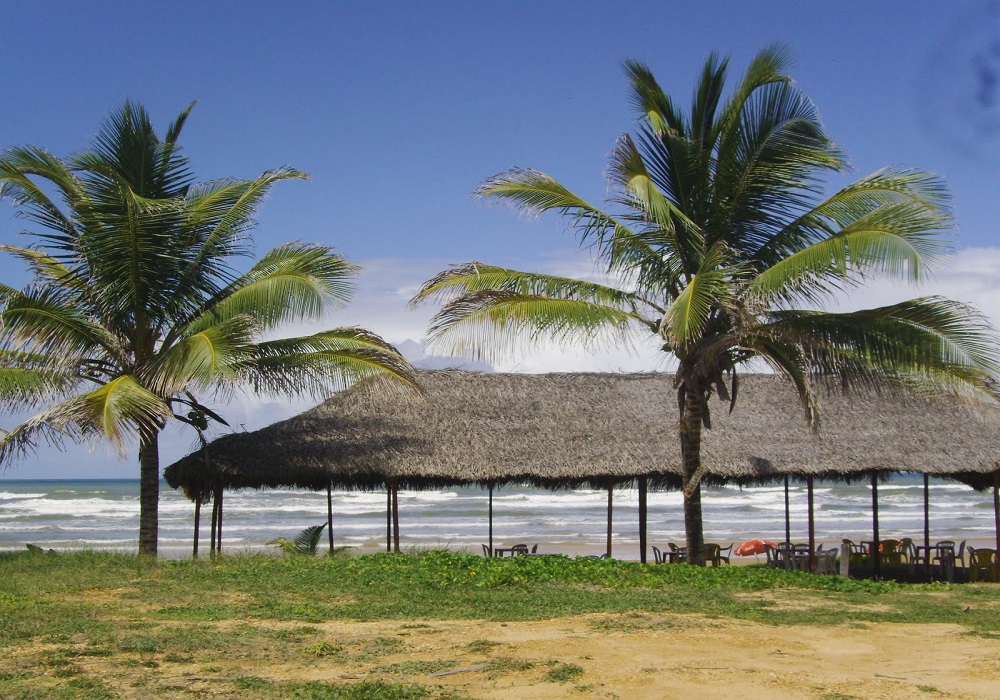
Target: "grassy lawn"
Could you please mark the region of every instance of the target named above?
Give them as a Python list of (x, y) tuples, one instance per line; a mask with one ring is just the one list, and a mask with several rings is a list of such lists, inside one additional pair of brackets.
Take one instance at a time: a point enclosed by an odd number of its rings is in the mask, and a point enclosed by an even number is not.
[[(747, 620), (770, 625), (847, 625), (871, 622), (958, 624), (973, 635), (1000, 637), (1000, 586), (987, 584), (952, 586), (944, 584), (908, 585), (824, 577), (752, 566), (714, 569), (557, 557), (494, 559), (437, 551), (420, 554), (325, 558), (244, 556), (194, 561), (153, 561), (112, 553), (0, 554), (0, 698), (208, 697), (390, 699), (466, 697), (435, 683), (432, 674), (472, 665), (486, 673), (504, 674), (533, 668), (541, 682), (572, 682), (580, 668), (556, 659), (509, 659), (487, 639), (452, 648), (434, 622), (465, 619), (504, 622), (547, 619), (589, 613), (611, 613), (616, 627), (645, 624), (645, 614), (680, 615)], [(372, 630), (330, 638), (321, 625), (349, 621), (358, 627), (389, 621), (395, 625), (391, 634)], [(440, 643), (440, 657), (423, 661), (394, 661), (392, 656), (417, 643)], [(345, 670), (342, 682), (309, 680), (310, 672), (332, 666)], [(262, 670), (277, 667), (292, 669), (280, 680)]]

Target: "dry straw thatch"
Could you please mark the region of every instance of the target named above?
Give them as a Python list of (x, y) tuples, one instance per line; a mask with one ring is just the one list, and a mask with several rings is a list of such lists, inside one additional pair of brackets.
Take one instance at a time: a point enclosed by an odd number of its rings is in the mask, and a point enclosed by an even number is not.
[[(450, 370), (418, 372), (423, 394), (378, 394), (356, 386), (297, 416), (251, 433), (229, 434), (210, 443), (211, 470), (198, 450), (165, 469), (167, 482), (193, 496), (216, 482), (227, 488), (295, 487), (376, 489), (395, 479), (401, 488), (432, 488), (457, 484), (528, 483), (551, 488), (622, 483), (646, 474), (663, 487), (679, 484), (680, 452), (677, 434), (678, 411), (670, 374), (485, 374)], [(998, 413), (994, 407), (971, 407), (951, 398), (915, 395), (848, 395), (832, 392), (822, 394), (822, 427), (816, 436), (809, 432), (793, 388), (774, 375), (742, 375), (736, 409), (729, 415), (727, 402), (712, 401), (712, 429), (704, 431), (702, 458), (707, 483), (761, 483), (782, 477), (857, 478), (874, 472), (916, 471), (963, 480), (980, 488), (992, 483), (992, 473), (1000, 468), (1000, 444), (997, 439)]]

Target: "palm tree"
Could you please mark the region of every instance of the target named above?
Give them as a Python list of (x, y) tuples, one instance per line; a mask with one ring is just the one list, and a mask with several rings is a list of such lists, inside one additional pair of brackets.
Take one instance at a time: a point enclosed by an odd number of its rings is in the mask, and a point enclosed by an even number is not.
[(140, 553), (156, 554), (158, 530), (159, 434), (176, 409), (191, 408), (185, 421), (206, 428), (205, 416), (218, 418), (195, 396), (210, 392), (223, 400), (239, 388), (275, 395), (322, 394), (368, 376), (413, 382), (412, 369), (391, 345), (362, 328), (339, 328), (304, 337), (274, 338), (275, 330), (288, 321), (316, 319), (349, 299), (356, 267), (325, 246), (295, 243), (278, 246), (242, 273), (232, 266), (236, 258), (249, 255), (255, 211), (274, 183), (306, 176), (285, 167), (249, 180), (230, 179), (196, 184), (177, 140), (193, 105), (179, 115), (161, 140), (142, 106), (127, 102), (106, 121), (87, 152), (62, 160), (36, 147), (14, 147), (0, 156), (0, 198), (9, 198), (38, 230), (26, 232), (34, 241), (28, 247), (0, 246), (29, 265), (34, 279), (22, 290), (0, 284), (0, 406), (9, 410), (40, 409), (38, 413), (0, 436), (0, 464), (29, 452), (42, 441), (62, 445), (65, 439), (105, 438), (121, 449), (137, 437), (140, 468)]
[(997, 359), (991, 328), (973, 309), (940, 297), (921, 298), (869, 310), (841, 314), (820, 310), (833, 294), (860, 286), (875, 273), (918, 282), (945, 248), (950, 219), (945, 185), (927, 173), (901, 168), (882, 169), (824, 197), (823, 174), (847, 171), (845, 157), (825, 133), (814, 106), (786, 74), (788, 50), (776, 45), (760, 51), (727, 98), (724, 94), (728, 60), (712, 55), (703, 66), (689, 114), (682, 113), (642, 62), (628, 61), (624, 65), (640, 120), (636, 134), (621, 136), (609, 159), (610, 208), (595, 208), (547, 175), (533, 170), (513, 169), (483, 181), (476, 194), (533, 214), (554, 211), (565, 217), (583, 245), (592, 246), (612, 284), (518, 271), (477, 263), (454, 266), (425, 283), (412, 302), (434, 299), (444, 303), (429, 325), (430, 343), (448, 351), (492, 359), (526, 344), (553, 340), (569, 344), (592, 344), (644, 332), (652, 335), (675, 360), (687, 546), (695, 563), (704, 563), (700, 492), (702, 428), (711, 428), (710, 398), (715, 393), (733, 409), (739, 392), (738, 371), (755, 358), (792, 380), (810, 426), (818, 425), (817, 381), (832, 381), (847, 388), (927, 387), (995, 400)]

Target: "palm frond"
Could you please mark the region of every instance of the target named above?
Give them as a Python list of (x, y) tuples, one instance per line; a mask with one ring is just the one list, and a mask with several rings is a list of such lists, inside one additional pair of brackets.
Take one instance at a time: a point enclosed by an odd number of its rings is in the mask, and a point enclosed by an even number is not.
[(593, 346), (614, 336), (619, 342), (629, 342), (630, 334), (637, 324), (647, 324), (634, 313), (611, 305), (576, 299), (566, 299), (504, 291), (486, 290), (466, 294), (444, 305), (431, 320), (428, 331), (428, 348), (458, 355), (468, 355), (478, 359), (493, 361), (549, 341), (576, 346)]
[(219, 320), (252, 313), (265, 331), (285, 322), (320, 318), (324, 312), (337, 308), (348, 301), (354, 289), (353, 279), (359, 268), (324, 246), (294, 243), (280, 246), (267, 254), (246, 273), (230, 284), (215, 297), (204, 304), (199, 315), (191, 320), (185, 332), (191, 332), (214, 324)]
[(807, 425), (814, 431), (818, 431), (821, 421), (821, 414), (818, 400), (814, 392), (811, 379), (813, 373), (809, 366), (809, 360), (804, 354), (802, 348), (793, 342), (789, 342), (778, 334), (764, 332), (741, 337), (741, 341), (750, 355), (762, 358), (775, 372), (788, 378), (796, 389)]
[(316, 554), (323, 530), (326, 526), (326, 522), (322, 524), (311, 526), (306, 528), (301, 532), (291, 541), (281, 537), (269, 541), (265, 544), (278, 546), (284, 552), (295, 555), (305, 555), (312, 556)]
[(26, 291), (6, 294), (0, 314), (0, 342), (5, 348), (28, 349), (35, 353), (46, 354), (55, 359), (75, 361), (75, 359), (99, 351), (112, 355), (118, 354), (115, 341), (104, 328), (86, 315), (74, 302), (74, 298), (63, 295), (57, 287), (50, 286), (30, 289)]
[(237, 366), (239, 381), (250, 385), (258, 393), (277, 395), (293, 395), (303, 393), (321, 397), (361, 381), (380, 383), (382, 387), (417, 387), (413, 368), (393, 346), (376, 334), (359, 327), (344, 327), (308, 336), (281, 339), (258, 343), (254, 357)]
[(74, 422), (83, 428), (97, 427), (112, 444), (123, 447), (127, 439), (135, 437), (142, 431), (156, 432), (172, 415), (169, 406), (159, 397), (145, 388), (132, 377), (125, 375), (113, 379), (97, 389), (64, 402), (55, 418), (58, 421)]
[(822, 175), (827, 171), (837, 171), (845, 167), (842, 156), (824, 131), (814, 105), (792, 83), (776, 82), (758, 90), (744, 106), (738, 131), (720, 143), (715, 177), (713, 181), (715, 213), (710, 240), (727, 240), (731, 247), (755, 256), (776, 229), (799, 216), (822, 191)]
[(661, 135), (671, 131), (678, 133), (685, 133), (689, 130), (682, 115), (669, 96), (661, 88), (647, 65), (639, 61), (629, 59), (624, 62), (622, 66), (630, 85), (630, 102), (633, 107), (649, 124), (656, 133)]
[(0, 435), (0, 463), (23, 456), (33, 451), (42, 439), (49, 444), (60, 445), (65, 438), (76, 441), (99, 436), (105, 438), (120, 451), (124, 452), (126, 443), (145, 431), (156, 432), (171, 415), (169, 407), (164, 401), (141, 386), (133, 377), (125, 375), (116, 378), (92, 391), (69, 398), (32, 416), (13, 429)]
[[(945, 235), (952, 223), (949, 194), (943, 182), (933, 175), (914, 169), (886, 168), (859, 179), (801, 213), (798, 217), (773, 230), (753, 256), (766, 265), (770, 265), (813, 244), (824, 241), (840, 231), (884, 210), (895, 214), (882, 216), (896, 231), (910, 239), (924, 260), (913, 274), (920, 274), (941, 255), (948, 251), (950, 244)], [(913, 217), (909, 222), (904, 216)]]
[(183, 197), (193, 180), (188, 161), (182, 154), (176, 140), (193, 105), (189, 106), (170, 126), (170, 138), (166, 143), (157, 135), (149, 114), (142, 105), (128, 101), (113, 111), (103, 123), (93, 141), (93, 150), (81, 153), (70, 159), (72, 166), (85, 172), (95, 190), (111, 192), (125, 182), (139, 197), (165, 199)]
[(687, 279), (699, 265), (704, 242), (704, 237), (699, 227), (662, 192), (647, 168), (642, 154), (628, 135), (621, 138), (611, 156), (609, 179), (628, 193), (625, 203), (642, 211), (653, 228), (623, 237), (620, 231), (613, 231), (605, 246), (610, 268), (647, 269), (647, 275), (662, 275), (671, 268), (666, 263), (669, 258), (676, 257)]
[(647, 300), (636, 294), (623, 291), (615, 287), (587, 281), (553, 275), (525, 272), (475, 262), (454, 266), (440, 273), (424, 284), (410, 302), (411, 307), (429, 301), (446, 301), (471, 292), (504, 291), (527, 295), (583, 300), (633, 309), (641, 305), (652, 305)]
[(24, 217), (65, 237), (74, 235), (76, 228), (72, 218), (63, 212), (44, 190), (31, 179), (33, 175), (42, 178), (55, 186), (56, 190), (74, 209), (85, 203), (86, 199), (82, 184), (63, 162), (44, 149), (32, 147), (15, 147), (6, 151), (0, 159), (0, 199), (10, 198)]
[(254, 342), (259, 326), (252, 314), (221, 319), (214, 324), (187, 335), (170, 347), (162, 347), (143, 378), (144, 382), (160, 395), (172, 397), (191, 386), (204, 390), (217, 382), (232, 383), (238, 375), (238, 367), (256, 354), (257, 348)]
[(290, 168), (282, 168), (265, 172), (255, 180), (221, 180), (189, 188), (186, 200), (187, 221), (184, 228), (187, 239), (182, 247), (187, 261), (187, 269), (183, 272), (180, 287), (193, 286), (205, 289), (204, 279), (216, 276), (224, 278), (229, 273), (224, 264), (230, 256), (250, 253), (249, 248), (244, 247), (248, 231), (253, 227), (258, 207), (275, 183), (289, 179), (309, 179), (306, 174)]
[(79, 385), (79, 378), (70, 373), (54, 369), (16, 366), (7, 366), (6, 360), (4, 366), (0, 366), (0, 410), (11, 411), (22, 411), (26, 409), (33, 409), (65, 395)]
[(88, 289), (86, 281), (60, 261), (44, 252), (33, 249), (7, 245), (0, 245), (0, 251), (9, 253), (26, 263), (35, 276), (36, 280), (56, 285), (82, 293)]
[(737, 304), (732, 279), (740, 276), (740, 266), (732, 264), (732, 256), (725, 246), (718, 244), (707, 252), (698, 271), (691, 277), (690, 281), (679, 293), (667, 309), (659, 326), (659, 333), (673, 350), (685, 349), (703, 335), (712, 312), (733, 309)]
[(548, 175), (534, 170), (515, 168), (487, 179), (473, 192), (477, 196), (490, 198), (508, 204), (521, 213), (538, 214), (549, 211), (554, 211), (568, 218), (570, 228), (575, 230), (582, 245), (595, 244), (602, 255), (614, 253), (617, 260), (622, 254), (622, 248), (627, 244), (637, 247), (647, 255), (654, 252), (624, 224), (600, 209), (591, 205), (564, 187)]
[(769, 332), (792, 340), (801, 346), (816, 374), (838, 376), (847, 387), (853, 383), (877, 389), (902, 384), (933, 387), (939, 390), (996, 401), (1000, 398), (996, 379), (1000, 368), (1000, 344), (995, 331), (977, 310), (962, 303), (938, 297), (925, 297), (875, 309), (845, 313), (832, 313), (813, 311), (780, 311), (773, 314), (773, 322), (762, 327)]

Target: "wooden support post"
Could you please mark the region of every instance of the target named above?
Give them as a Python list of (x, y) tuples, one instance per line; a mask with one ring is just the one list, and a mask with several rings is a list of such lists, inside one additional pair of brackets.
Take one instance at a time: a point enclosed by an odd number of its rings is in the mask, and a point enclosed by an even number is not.
[(639, 536), (640, 558), (640, 563), (646, 563), (647, 559), (647, 476), (643, 475), (638, 478), (639, 502), (638, 501), (639, 515)]
[(333, 517), (332, 500), (332, 482), (327, 484), (327, 525), (329, 550), (331, 557), (334, 551)]
[(924, 523), (924, 544), (926, 556), (925, 557), (925, 573), (929, 582), (930, 579), (931, 566), (930, 545), (929, 512), (929, 475), (924, 472), (923, 477)]
[(217, 545), (216, 552), (221, 555), (222, 552), (223, 522), (223, 494), (224, 492), (223, 487), (220, 483), (216, 488), (217, 516)]
[(488, 483), (488, 491), (489, 495), (488, 504), (488, 516), (489, 520), (488, 539), (489, 556), (493, 556), (494, 547), (493, 538), (493, 495), (494, 485), (492, 481)]
[(393, 550), (396, 554), (400, 552), (399, 533), (398, 489), (398, 483), (396, 479), (392, 480), (392, 511), (393, 523)]
[(613, 482), (609, 480), (607, 489), (608, 489), (607, 522), (607, 531), (606, 552), (609, 559), (612, 554), (612, 538), (613, 516)]
[(1000, 583), (1000, 469), (994, 473), (994, 509), (995, 521), (996, 553), (995, 557), (996, 563), (996, 581)]
[(808, 522), (809, 566), (809, 571), (816, 574), (817, 563), (815, 549), (814, 503), (814, 477), (810, 474), (807, 478)]
[(218, 519), (217, 515), (218, 511), (218, 503), (215, 497), (216, 493), (216, 489), (213, 486), (212, 497), (212, 507), (210, 533), (210, 554), (213, 555), (217, 552), (217, 527)]
[(877, 472), (872, 471), (871, 475), (872, 493), (873, 525), (873, 536), (874, 540), (870, 557), (873, 563), (873, 575), (876, 579), (880, 577), (880, 562), (881, 558), (879, 549), (880, 541), (878, 510), (878, 493)]
[(790, 511), (789, 488), (789, 477), (786, 473), (784, 477), (784, 493), (785, 515), (785, 542), (791, 545)]

